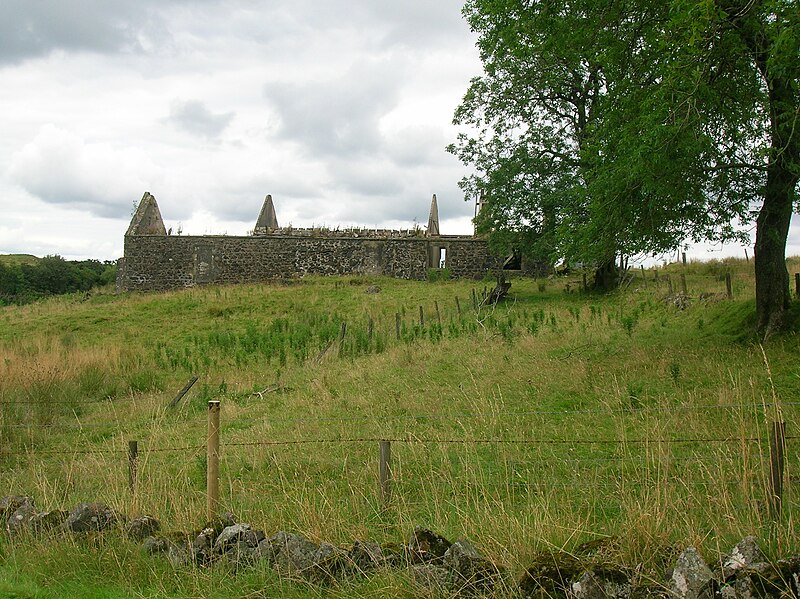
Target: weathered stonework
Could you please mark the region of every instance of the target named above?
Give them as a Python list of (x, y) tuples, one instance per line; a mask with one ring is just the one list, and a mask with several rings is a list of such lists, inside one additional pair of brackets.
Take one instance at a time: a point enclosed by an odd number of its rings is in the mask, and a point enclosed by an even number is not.
[[(426, 236), (417, 232), (361, 233), (355, 230), (310, 234), (310, 230), (294, 231), (286, 229), (265, 233), (265, 226), (254, 236), (179, 236), (154, 233), (151, 226), (142, 234), (133, 225), (125, 236), (124, 258), (120, 260), (117, 285), (121, 291), (154, 291), (208, 284), (225, 284), (257, 282), (308, 275), (345, 275), (350, 274), (379, 275), (408, 279), (425, 280), (429, 269), (441, 267), (442, 249), (446, 257), (444, 265), (454, 277), (482, 277), (500, 268), (503, 260), (490, 254), (486, 241), (469, 236)], [(150, 214), (158, 211), (154, 198), (145, 193)], [(151, 219), (162, 222), (158, 213)]]

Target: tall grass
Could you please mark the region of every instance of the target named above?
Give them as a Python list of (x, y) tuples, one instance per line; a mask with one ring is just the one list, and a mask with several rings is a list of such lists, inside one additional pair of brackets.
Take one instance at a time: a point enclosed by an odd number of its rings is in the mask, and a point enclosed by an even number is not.
[[(766, 506), (766, 429), (780, 411), (790, 436), (798, 431), (797, 393), (800, 389), (796, 336), (789, 335), (761, 349), (741, 333), (752, 310), (752, 274), (742, 261), (728, 263), (740, 285), (733, 301), (700, 301), (698, 294), (724, 292), (724, 282), (691, 263), (686, 270), (695, 302), (683, 312), (663, 303), (666, 284), (656, 285), (652, 271), (609, 298), (580, 293), (580, 273), (566, 282), (513, 281), (512, 298), (498, 307), (472, 309), (470, 282), (417, 283), (366, 279), (317, 279), (299, 285), (213, 288), (72, 304), (57, 301), (0, 312), (0, 399), (3, 403), (0, 489), (34, 495), (41, 505), (65, 507), (86, 500), (103, 500), (125, 513), (156, 513), (169, 529), (193, 529), (203, 523), (205, 507), (205, 401), (220, 398), (223, 406), (222, 500), (225, 507), (268, 532), (294, 528), (314, 539), (342, 543), (362, 538), (401, 542), (415, 524), (425, 524), (452, 538), (467, 536), (494, 559), (520, 572), (537, 551), (572, 547), (588, 539), (613, 536), (619, 561), (642, 564), (653, 575), (674, 556), (673, 545), (697, 544), (710, 555), (749, 534), (760, 534), (772, 554), (797, 550), (795, 523), (798, 501), (790, 481), (779, 526), (772, 522)], [(136, 569), (139, 584), (189, 596), (217, 574), (183, 573), (178, 578), (119, 543), (108, 550)], [(389, 507), (379, 504), (376, 477), (379, 439), (393, 439), (394, 498)], [(5, 548), (20, 559), (37, 554), (56, 574), (64, 547)], [(126, 447), (129, 439), (140, 440), (139, 481), (134, 494), (127, 489)], [(357, 587), (358, 594), (404, 596), (406, 583), (391, 578)], [(192, 373), (202, 379), (174, 412), (164, 407)], [(281, 585), (270, 572), (256, 570), (235, 583)], [(789, 482), (797, 466), (796, 440), (788, 440)], [(107, 565), (117, 583), (126, 585), (121, 566)], [(92, 564), (93, 549), (71, 547)], [(364, 287), (377, 281), (383, 292), (365, 295)], [(18, 560), (24, 577), (33, 574)]]

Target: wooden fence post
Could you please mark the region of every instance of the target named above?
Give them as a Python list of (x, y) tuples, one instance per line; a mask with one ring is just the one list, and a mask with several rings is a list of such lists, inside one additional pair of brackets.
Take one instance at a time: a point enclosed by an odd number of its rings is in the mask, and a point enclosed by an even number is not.
[(795, 273), (795, 287), (796, 297), (800, 297), (800, 273)]
[(425, 325), (424, 316), (423, 306), (421, 304), (419, 307), (419, 318), (420, 328), (424, 328)]
[(220, 401), (216, 400), (212, 400), (208, 402), (208, 426), (207, 449), (207, 517), (208, 521), (213, 521), (218, 513), (219, 499), (219, 444), (220, 440), (219, 436), (220, 418)]
[(688, 295), (688, 293), (686, 279), (685, 273), (681, 273), (680, 277), (681, 281), (681, 287), (683, 295)]
[(769, 499), (770, 511), (774, 519), (778, 519), (781, 513), (782, 503), (783, 487), (785, 443), (785, 423), (781, 421), (779, 422), (773, 422), (769, 437), (770, 451), (770, 472)]
[(396, 337), (397, 340), (400, 340), (401, 336), (401, 317), (399, 312), (398, 311), (395, 315), (395, 319)]
[(476, 288), (472, 288), (472, 296), (473, 308), (476, 312), (478, 309), (477, 295), (475, 289)]
[(171, 401), (168, 405), (168, 408), (174, 408), (185, 395), (198, 380), (198, 376), (193, 376), (187, 383)]
[(687, 259), (686, 252), (683, 252), (682, 255), (682, 261), (684, 266), (686, 265), (687, 261)]
[(588, 290), (587, 279), (587, 274), (584, 272), (582, 275), (582, 290), (585, 294)]
[(439, 307), (438, 302), (436, 299), (434, 302), (437, 321), (437, 322), (441, 327), (441, 316)]
[(455, 301), (457, 309), (458, 316), (460, 317), (462, 313), (460, 304), (458, 296), (455, 296)]
[(381, 504), (386, 508), (391, 500), (392, 488), (391, 455), (391, 445), (389, 440), (381, 440), (379, 447), (379, 491)]
[(640, 265), (641, 272), (643, 284), (646, 289), (647, 287), (647, 280), (644, 265)]
[(733, 299), (732, 286), (732, 281), (731, 274), (730, 272), (726, 272), (726, 278), (725, 276), (726, 286), (727, 298), (729, 299)]
[(137, 479), (138, 455), (138, 441), (134, 440), (130, 440), (128, 443), (128, 463), (129, 469), (128, 476), (129, 488), (131, 493), (135, 493)]

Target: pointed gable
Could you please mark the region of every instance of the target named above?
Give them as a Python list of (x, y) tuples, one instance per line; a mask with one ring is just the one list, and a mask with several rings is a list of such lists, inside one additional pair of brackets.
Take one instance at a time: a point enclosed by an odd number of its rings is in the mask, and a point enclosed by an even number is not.
[(165, 236), (167, 235), (164, 223), (158, 206), (155, 197), (148, 192), (145, 192), (134, 214), (126, 234), (130, 236), (141, 235), (156, 235)]
[(262, 234), (279, 229), (272, 197), (269, 193), (265, 198), (265, 199), (253, 233)]
[(436, 194), (433, 194), (431, 204), (428, 223), (427, 232), (427, 236), (440, 236), (439, 222), (438, 207)]

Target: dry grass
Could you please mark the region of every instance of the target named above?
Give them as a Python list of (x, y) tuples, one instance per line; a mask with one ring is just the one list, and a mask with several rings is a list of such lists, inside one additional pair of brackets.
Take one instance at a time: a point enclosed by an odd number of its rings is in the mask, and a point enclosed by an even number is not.
[[(344, 543), (359, 537), (401, 542), (415, 524), (425, 524), (452, 538), (469, 537), (492, 558), (518, 572), (542, 549), (569, 549), (588, 539), (613, 536), (618, 559), (657, 572), (674, 554), (673, 546), (695, 544), (711, 555), (747, 534), (759, 534), (772, 553), (796, 551), (797, 496), (789, 482), (781, 524), (774, 526), (765, 507), (766, 432), (780, 402), (789, 435), (797, 431), (798, 351), (794, 335), (765, 346), (770, 372), (758, 345), (734, 339), (751, 306), (747, 266), (731, 262), (739, 288), (735, 302), (697, 303), (682, 313), (661, 303), (666, 288), (635, 280), (625, 293), (606, 298), (563, 292), (559, 281), (540, 293), (536, 282), (514, 281), (515, 301), (493, 312), (471, 313), (469, 283), (423, 284), (382, 280), (378, 297), (362, 293), (368, 281), (323, 280), (289, 288), (249, 286), (125, 297), (78, 305), (60, 301), (4, 310), (0, 316), (15, 332), (0, 336), (0, 402), (26, 398), (32, 404), (3, 404), (3, 446), (15, 452), (4, 456), (0, 489), (34, 495), (41, 506), (66, 507), (85, 500), (102, 500), (128, 514), (157, 513), (170, 529), (195, 529), (205, 518), (205, 400), (220, 399), (223, 405), (222, 506), (265, 530), (296, 529), (313, 539)], [(156, 348), (198, 348), (196, 339), (223, 329), (245, 339), (248, 328), (280, 318), (309, 322), (327, 312), (348, 318), (348, 335), (362, 334), (371, 315), (385, 347), (340, 355), (339, 346), (280, 364), (240, 349), (239, 365), (218, 355), (177, 411), (164, 408), (190, 372), (158, 362)], [(390, 507), (380, 505), (377, 496), (377, 439), (393, 438), (394, 499)], [(399, 311), (410, 334), (421, 303), (431, 315), (436, 300), (443, 316), (441, 337), (431, 337), (431, 320), (420, 337), (394, 340), (394, 314)], [(129, 439), (140, 441), (139, 479), (135, 494), (128, 491), (126, 451)], [(689, 289), (718, 291), (720, 279), (692, 264)], [(392, 580), (379, 584), (379, 591), (403, 597), (405, 585)], [(788, 482), (797, 467), (797, 441), (789, 440)], [(141, 574), (151, 584), (168, 584), (170, 573)], [(453, 297), (460, 296), (464, 314), (459, 320)], [(360, 597), (379, 592), (365, 586)]]

